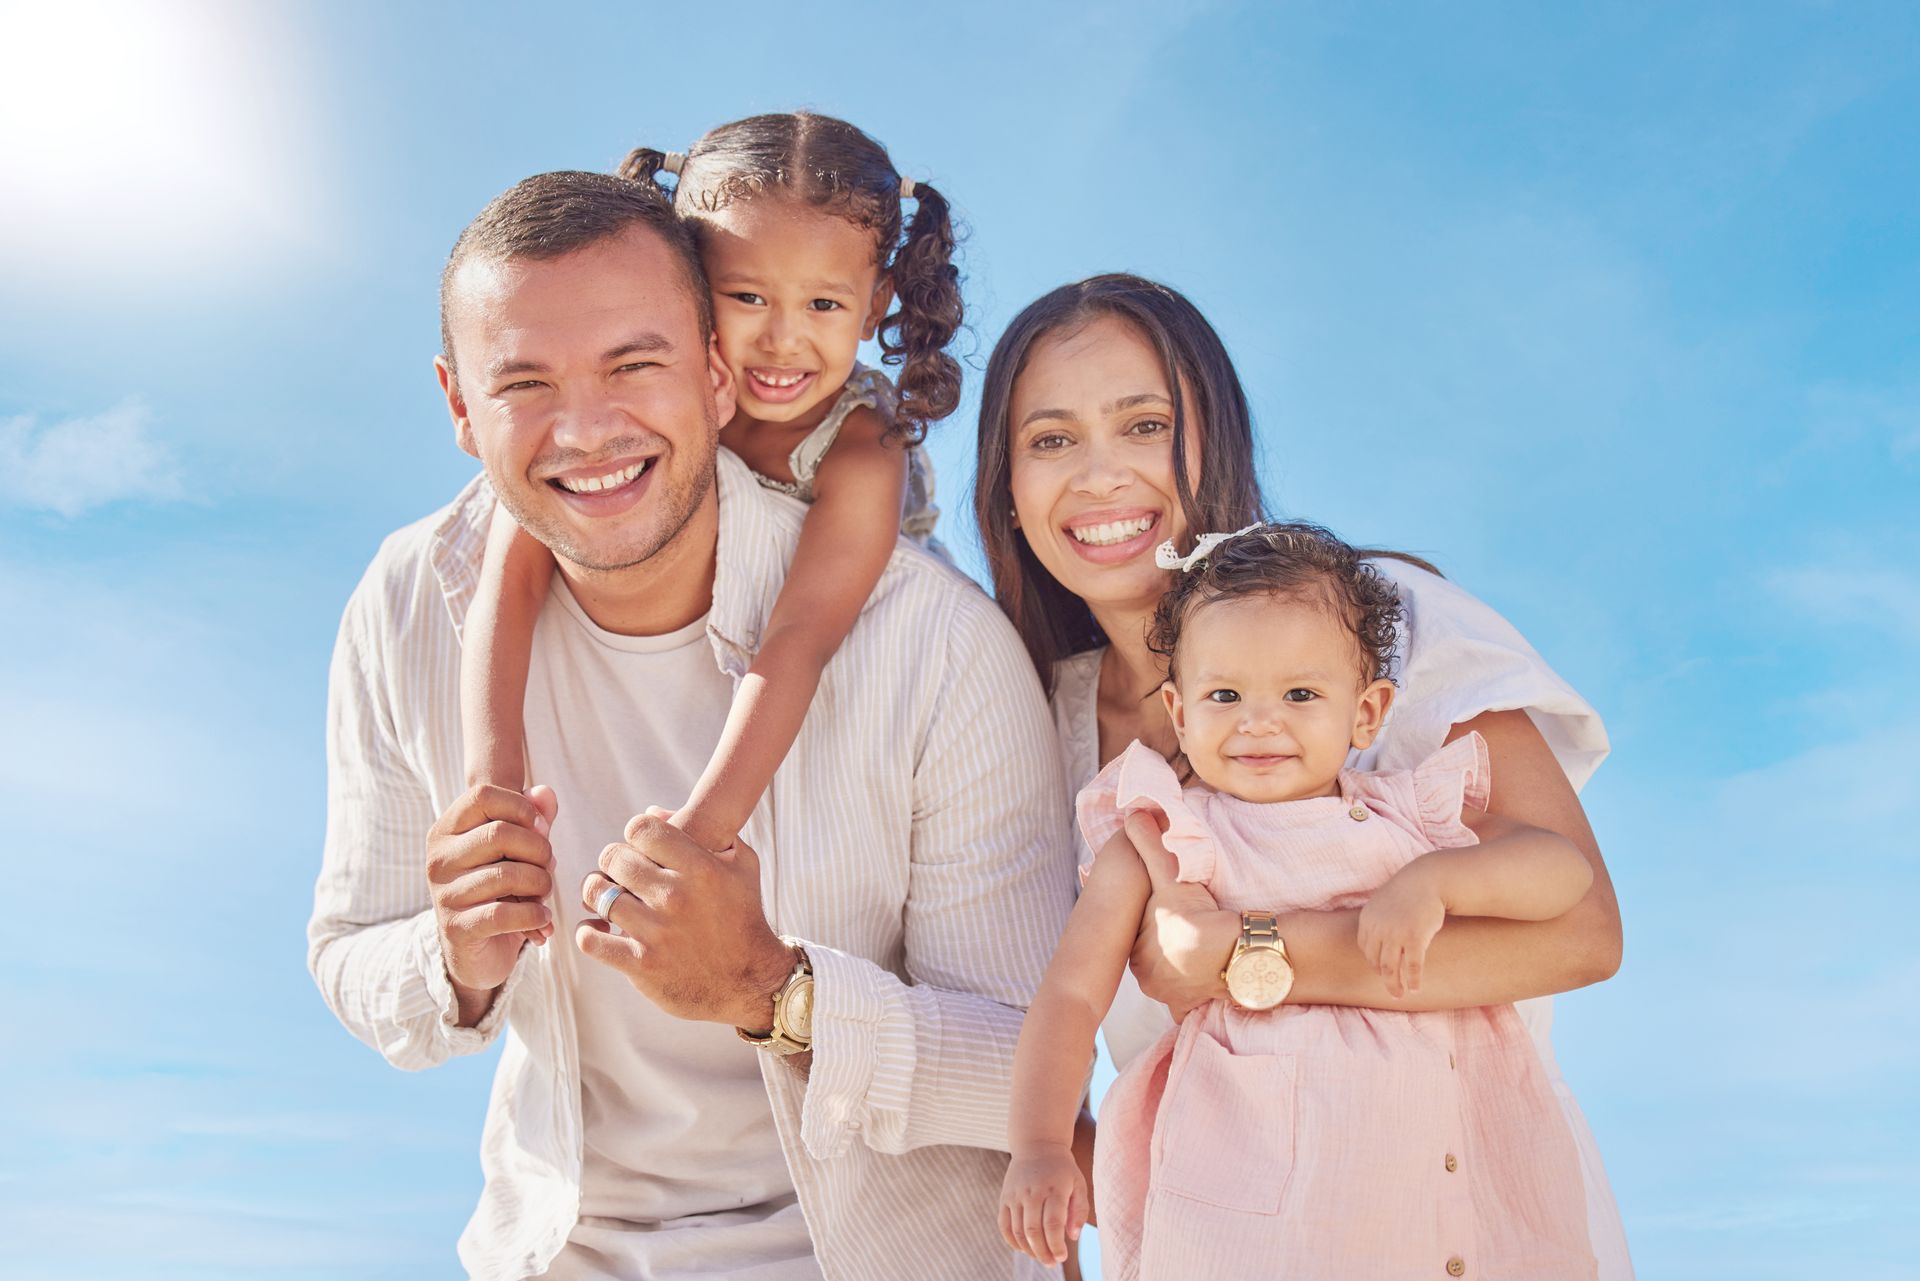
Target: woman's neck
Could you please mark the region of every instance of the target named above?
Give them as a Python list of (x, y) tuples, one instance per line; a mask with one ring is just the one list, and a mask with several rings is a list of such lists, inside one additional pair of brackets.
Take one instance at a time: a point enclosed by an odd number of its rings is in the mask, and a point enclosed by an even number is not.
[(1108, 638), (1109, 647), (1102, 660), (1095, 705), (1100, 727), (1100, 756), (1102, 765), (1135, 738), (1170, 757), (1178, 746), (1158, 690), (1165, 677), (1165, 661), (1148, 647), (1145, 637), (1152, 610), (1148, 609), (1093, 609), (1094, 618)]

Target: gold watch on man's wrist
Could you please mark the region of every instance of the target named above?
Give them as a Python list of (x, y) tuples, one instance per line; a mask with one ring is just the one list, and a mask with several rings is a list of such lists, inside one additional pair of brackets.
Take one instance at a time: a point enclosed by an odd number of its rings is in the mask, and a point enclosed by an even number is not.
[(1277, 929), (1277, 918), (1272, 912), (1242, 911), (1241, 916), (1241, 936), (1222, 974), (1231, 1001), (1240, 1008), (1251, 1011), (1262, 1011), (1274, 1008), (1284, 1001), (1294, 983), (1294, 972)]
[(773, 1028), (768, 1032), (757, 1033), (736, 1027), (736, 1033), (743, 1040), (759, 1048), (784, 1056), (807, 1052), (811, 1047), (811, 1022), (814, 986), (814, 978), (811, 964), (803, 947), (795, 940), (783, 937), (781, 941), (795, 952), (797, 961), (794, 969), (774, 998)]

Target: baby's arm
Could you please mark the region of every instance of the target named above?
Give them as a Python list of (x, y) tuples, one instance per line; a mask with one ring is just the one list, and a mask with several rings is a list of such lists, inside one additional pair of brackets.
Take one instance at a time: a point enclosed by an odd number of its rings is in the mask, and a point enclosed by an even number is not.
[(905, 497), (908, 461), (905, 449), (882, 440), (885, 423), (878, 414), (861, 408), (850, 414), (815, 476), (816, 501), (806, 515), (792, 563), (765, 631), (758, 655), (738, 688), (720, 742), (687, 803), (672, 820), (704, 847), (719, 850), (731, 845), (799, 733), (823, 670), (850, 632), (896, 547)]
[(1358, 918), (1358, 943), (1395, 998), (1419, 989), (1427, 947), (1447, 916), (1470, 916), (1532, 921), (1551, 920), (1570, 910), (1585, 895), (1593, 879), (1592, 867), (1572, 842), (1558, 834), (1470, 808), (1462, 813), (1462, 821), (1480, 837), (1480, 844), (1429, 851), (1405, 866), (1372, 896)]
[(464, 623), (460, 681), (466, 781), (469, 787), (484, 783), (520, 791), (524, 785), (524, 700), (535, 623), (550, 583), (555, 564), (549, 551), (520, 527), (502, 506), (495, 506), (475, 596)]
[(1096, 1031), (1110, 1007), (1135, 940), (1151, 886), (1134, 844), (1123, 830), (1102, 847), (1024, 1021), (1014, 1060), (1009, 1138), (1013, 1158), (1003, 1186), (999, 1223), (1007, 1244), (1048, 1265), (1065, 1261), (1068, 1240), (1076, 1239), (1088, 1216), (1090, 1197), (1072, 1148)]

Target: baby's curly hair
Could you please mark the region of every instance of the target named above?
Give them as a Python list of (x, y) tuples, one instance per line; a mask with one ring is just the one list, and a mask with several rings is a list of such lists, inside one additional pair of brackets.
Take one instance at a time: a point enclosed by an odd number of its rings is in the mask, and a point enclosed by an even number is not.
[(1172, 587), (1160, 601), (1148, 634), (1149, 647), (1166, 658), (1171, 672), (1182, 629), (1198, 610), (1223, 599), (1268, 596), (1307, 601), (1323, 606), (1349, 626), (1358, 649), (1363, 685), (1377, 679), (1395, 679), (1397, 631), (1404, 613), (1396, 587), (1371, 564), (1366, 555), (1317, 525), (1295, 522), (1261, 524), (1217, 543), (1194, 569), (1178, 573)]

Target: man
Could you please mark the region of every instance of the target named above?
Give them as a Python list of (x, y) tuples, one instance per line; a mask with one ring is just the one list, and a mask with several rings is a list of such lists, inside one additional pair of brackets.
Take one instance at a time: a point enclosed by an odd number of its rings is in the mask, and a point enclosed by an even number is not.
[[(804, 730), (733, 851), (710, 853), (641, 806), (681, 803), (710, 755), (782, 582), (804, 509), (764, 489), (716, 440), (735, 393), (711, 337), (710, 299), (692, 240), (657, 190), (599, 174), (559, 173), (528, 179), (492, 202), (461, 235), (443, 276), (441, 380), (460, 443), (485, 470), (448, 508), (388, 538), (345, 611), (331, 675), (328, 836), (310, 933), (310, 969), (342, 1023), (401, 1068), (422, 1068), (506, 1038), (482, 1139), (486, 1189), (459, 1248), (474, 1277), (974, 1278), (1017, 1274), (995, 1224), (1011, 1062), (1021, 1018), (1068, 912), (1073, 891), (1051, 724), (1024, 651), (992, 602), (941, 564), (904, 543), (822, 681)], [(537, 628), (526, 702), (529, 793), (463, 786), (456, 677), (461, 633), (495, 499), (555, 555), (559, 573)]]

